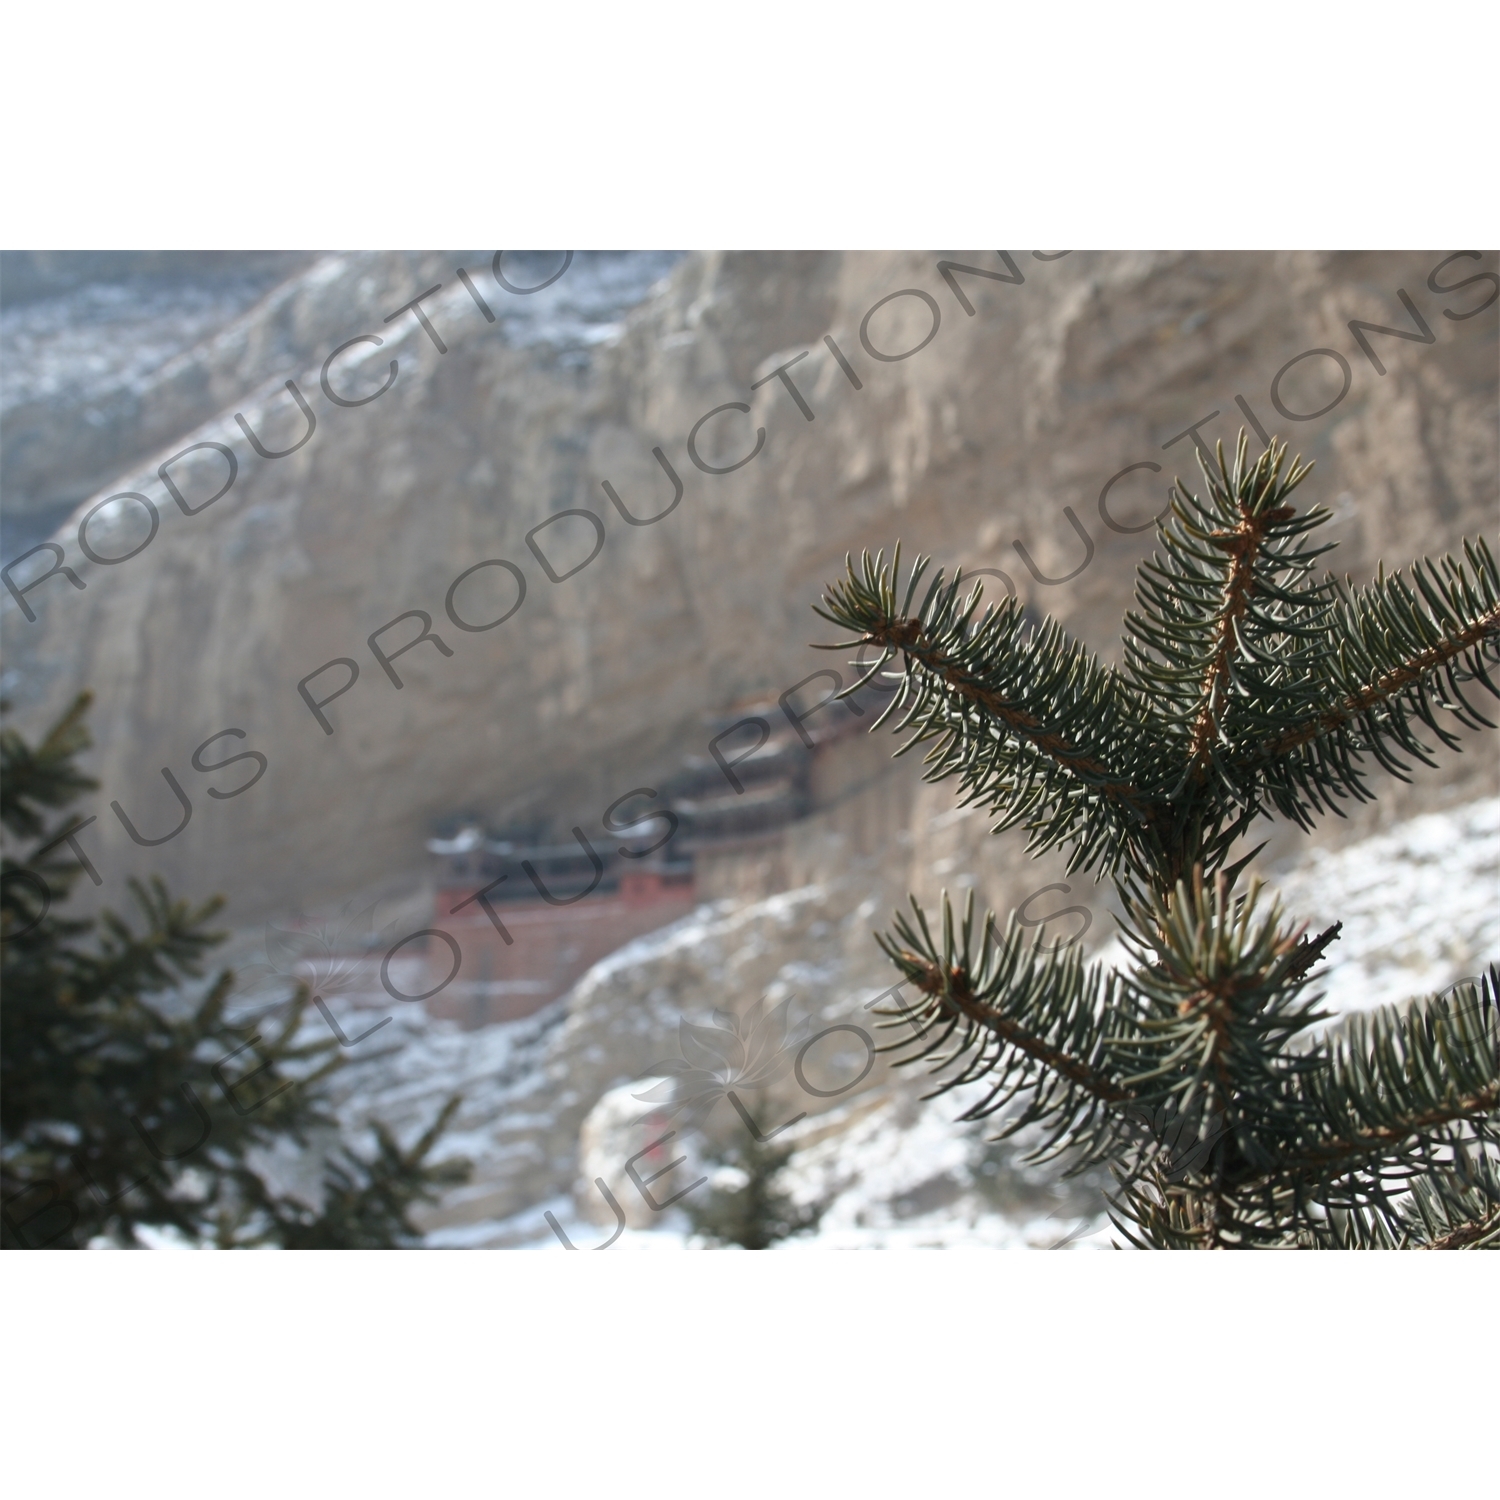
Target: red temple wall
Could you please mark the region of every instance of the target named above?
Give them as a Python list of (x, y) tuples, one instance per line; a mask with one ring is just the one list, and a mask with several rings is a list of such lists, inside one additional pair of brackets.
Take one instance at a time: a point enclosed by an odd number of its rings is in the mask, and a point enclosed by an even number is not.
[[(476, 901), (454, 914), (451, 908), (473, 896), (473, 888), (438, 888), (434, 926), (451, 934), (460, 945), (463, 963), (455, 980), (426, 1002), (429, 1013), (472, 1027), (528, 1016), (562, 994), (596, 962), (630, 941), (685, 916), (696, 905), (692, 879), (644, 872), (625, 875), (616, 891), (583, 898), (574, 905), (554, 906), (541, 900), (494, 902), (494, 909), (514, 941), (508, 945)], [(434, 942), (429, 953), (430, 984), (437, 984), (452, 965), (447, 945)]]

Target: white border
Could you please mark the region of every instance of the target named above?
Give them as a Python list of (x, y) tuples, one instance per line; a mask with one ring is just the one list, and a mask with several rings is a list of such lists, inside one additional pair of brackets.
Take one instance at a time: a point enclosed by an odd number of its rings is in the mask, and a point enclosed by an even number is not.
[(1478, 1257), (1339, 1253), (1246, 1256), (933, 1253), (551, 1257), (508, 1254), (90, 1255), (7, 1256), (7, 1470), (73, 1496), (191, 1480), (233, 1500), (275, 1487), (295, 1495), (454, 1495), (460, 1482), (507, 1493), (529, 1481), (556, 1495), (710, 1492), (725, 1496), (1008, 1495), (1030, 1480), (1056, 1495), (1157, 1494), (1191, 1474), (1215, 1497), (1274, 1494), (1423, 1494), (1439, 1466), (1445, 1488), (1479, 1489), (1487, 1468), (1499, 1310)]
[(313, 0), (265, 0), (250, 9), (153, 0), (130, 6), (87, 0), (67, 7), (12, 8), (4, 29), (11, 61), (0, 106), (6, 149), (7, 248), (329, 248), (449, 244), (595, 247), (884, 248), (901, 245), (1060, 242), (1082, 247), (1315, 248), (1494, 243), (1497, 218), (1489, 158), (1497, 7), (1472, 0), (1401, 14), (1325, 0), (1266, 0), (1250, 9), (1171, 3), (1039, 7), (967, 0), (927, 7), (786, 0), (713, 8), (676, 0), (518, 7), (464, 1), (416, 12)]

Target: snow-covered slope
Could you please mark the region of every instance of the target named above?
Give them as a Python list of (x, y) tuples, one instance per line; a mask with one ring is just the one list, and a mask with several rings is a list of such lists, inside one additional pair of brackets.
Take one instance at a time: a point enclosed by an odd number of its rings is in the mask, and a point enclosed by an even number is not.
[[(722, 1093), (755, 1071), (755, 1059), (734, 1053), (731, 1019), (786, 1000), (790, 1033), (782, 1040), (789, 1061), (804, 1039), (831, 1025), (873, 1028), (867, 1008), (889, 980), (867, 932), (874, 905), (853, 886), (811, 886), (753, 903), (718, 902), (609, 956), (549, 1011), (524, 1021), (468, 1033), (414, 1015), (401, 1016), (378, 1034), (383, 1055), (345, 1073), (343, 1114), (350, 1125), (376, 1114), (414, 1132), (454, 1090), (466, 1094), (451, 1148), (475, 1160), (476, 1181), (451, 1195), (430, 1218), (430, 1246), (564, 1248), (547, 1214), (576, 1247), (598, 1246), (614, 1232), (614, 1217), (579, 1168), (578, 1136), (602, 1097), (629, 1098), (666, 1064), (684, 1059), (721, 1094), (705, 1125), (711, 1137), (741, 1128)], [(786, 1249), (986, 1246), (998, 1249), (1109, 1245), (1098, 1181), (1060, 1183), (1053, 1171), (1024, 1164), (1019, 1147), (986, 1144), (982, 1126), (954, 1124), (968, 1099), (956, 1093), (923, 1103), (924, 1078), (874, 1067), (859, 1086), (822, 1100), (799, 1090), (789, 1065), (756, 1099), (764, 1127), (807, 1111), (781, 1138), (796, 1149), (782, 1180), (797, 1199), (826, 1205), (818, 1231), (784, 1243)], [(1442, 989), (1500, 957), (1500, 797), (1419, 818), (1338, 852), (1315, 851), (1270, 873), (1289, 911), (1318, 925), (1342, 919), (1345, 929), (1323, 973), (1328, 1008), (1342, 1012)], [(675, 1207), (619, 1234), (613, 1250), (683, 1248), (697, 1243)], [(691, 1160), (659, 1193), (697, 1177), (702, 1144), (688, 1119), (663, 1120)], [(624, 1194), (623, 1166), (632, 1147), (620, 1147), (620, 1171), (607, 1174)]]

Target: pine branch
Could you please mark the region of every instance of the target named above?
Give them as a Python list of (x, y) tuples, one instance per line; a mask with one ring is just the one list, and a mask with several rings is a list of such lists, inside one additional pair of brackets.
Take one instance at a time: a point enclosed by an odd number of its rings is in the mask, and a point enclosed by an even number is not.
[(1434, 1250), (1475, 1249), (1500, 1247), (1500, 1201), (1491, 1200), (1486, 1203), (1484, 1214), (1466, 1220), (1439, 1236), (1419, 1245), (1418, 1248)]
[[(1051, 640), (1037, 639), (1025, 646), (1022, 657), (1022, 612), (1017, 600), (987, 610), (976, 629), (970, 629), (982, 599), (982, 584), (964, 600), (961, 569), (946, 587), (939, 569), (916, 616), (909, 614), (911, 601), (930, 560), (919, 558), (910, 575), (905, 611), (896, 616), (886, 607), (865, 615), (865, 635), (848, 645), (875, 645), (886, 650), (885, 661), (897, 650), (964, 701), (975, 705), (1059, 767), (1073, 773), (1106, 794), (1139, 803), (1140, 794), (1084, 748), (1086, 716), (1075, 703), (1060, 703), (1059, 687), (1066, 684), (1097, 707), (1113, 698), (1114, 676), (1081, 647), (1065, 641), (1055, 625)], [(883, 604), (894, 601), (893, 583), (899, 568), (899, 549), (887, 583), (878, 555), (873, 564)], [(850, 608), (842, 615), (818, 611), (835, 623), (859, 625), (856, 613)], [(1048, 647), (1062, 650), (1061, 670), (1045, 671), (1042, 664), (1054, 653)], [(866, 585), (873, 579), (870, 558), (863, 554)], [(842, 603), (836, 590), (829, 603)]]
[(1347, 1167), (1362, 1160), (1398, 1152), (1409, 1143), (1419, 1144), (1442, 1128), (1462, 1123), (1477, 1124), (1500, 1111), (1500, 970), (1493, 966), (1478, 984), (1467, 982), (1446, 996), (1415, 1002), (1404, 1012), (1389, 1008), (1350, 1017), (1331, 1049), (1327, 1068), (1315, 1076), (1310, 1096), (1320, 1115), (1320, 1137), (1287, 1158), (1286, 1169), (1294, 1171)]
[(1359, 776), (1358, 762), (1369, 755), (1400, 778), (1409, 769), (1397, 756), (1403, 753), (1434, 766), (1431, 750), (1417, 739), (1412, 720), (1421, 721), (1448, 749), (1460, 749), (1460, 741), (1436, 716), (1441, 710), (1472, 731), (1496, 726), (1465, 697), (1465, 687), (1476, 682), (1492, 696), (1500, 697), (1492, 672), (1500, 665), (1500, 572), (1485, 540), (1466, 543), (1464, 559), (1420, 560), (1406, 574), (1380, 575), (1372, 585), (1356, 590), (1331, 580), (1337, 601), (1322, 640), (1323, 678), (1317, 697), (1278, 732), (1250, 747), (1241, 760), (1247, 772), (1262, 776), (1278, 809), (1305, 825), (1309, 811), (1331, 806), (1339, 796), (1370, 797)]
[(964, 1065), (927, 1097), (935, 1097), (982, 1077), (995, 1076), (988, 1093), (959, 1117), (966, 1120), (987, 1118), (1025, 1093), (1031, 1096), (1024, 1109), (1008, 1120), (1002, 1138), (1039, 1121), (1053, 1131), (1037, 1150), (1040, 1158), (1065, 1134), (1080, 1155), (1075, 1170), (1107, 1158), (1118, 1148), (1126, 1127), (1115, 1112), (1136, 1098), (1111, 1065), (1107, 1042), (1123, 1022), (1116, 1016), (1116, 979), (1096, 966), (1085, 967), (1075, 949), (1058, 955), (1021, 930), (1014, 917), (1002, 934), (987, 913), (977, 954), (972, 890), (958, 931), (945, 892), (941, 943), (934, 940), (925, 914), (913, 899), (915, 924), (898, 915), (894, 936), (877, 935), (877, 940), (922, 997), (911, 1005), (875, 1014), (892, 1018), (883, 1029), (909, 1026), (914, 1034), (880, 1050), (894, 1052), (916, 1047), (897, 1067), (929, 1058), (935, 1075), (963, 1060)]
[(1425, 1175), (1403, 1185), (1407, 1191), (1373, 1193), (1372, 1201), (1334, 1209), (1323, 1223), (1301, 1230), (1300, 1241), (1312, 1247), (1346, 1249), (1422, 1249), (1445, 1250), (1500, 1248), (1500, 1177), (1493, 1140), (1480, 1139), (1456, 1144), (1447, 1160), (1429, 1165)]
[(997, 830), (1026, 820), (1034, 851), (1070, 840), (1076, 845), (1071, 869), (1114, 862), (1132, 847), (1122, 835), (1125, 824), (1144, 826), (1156, 809), (1114, 762), (1151, 760), (1148, 743), (1130, 727), (1134, 722), (1120, 678), (1048, 621), (1028, 639), (1020, 606), (1014, 601), (981, 610), (982, 589), (965, 590), (961, 572), (948, 583), (939, 569), (915, 613), (911, 608), (929, 561), (919, 558), (909, 576), (903, 603), (897, 604), (898, 548), (890, 566), (863, 553), (858, 570), (849, 558), (846, 578), (826, 592), (820, 616), (858, 636), (820, 649), (880, 648), (882, 655), (845, 694), (870, 682), (899, 653), (904, 665), (899, 689), (874, 727), (899, 712), (897, 731), (915, 731), (898, 755), (930, 742), (928, 781), (959, 774), (965, 802), (984, 804), (1002, 815)]
[(1299, 747), (1321, 733), (1340, 728), (1374, 709), (1390, 707), (1413, 685), (1464, 657), (1464, 676), (1455, 675), (1448, 689), (1458, 703), (1453, 712), (1472, 716), (1467, 727), (1497, 727), (1481, 717), (1464, 701), (1458, 683), (1476, 679), (1500, 696), (1486, 674), (1485, 655), (1500, 658), (1500, 575), (1485, 540), (1465, 546), (1467, 567), (1448, 556), (1440, 565), (1448, 579), (1440, 578), (1438, 568), (1425, 558), (1412, 566), (1412, 580), (1429, 608), (1425, 609), (1399, 571), (1387, 580), (1382, 573), (1376, 584), (1346, 597), (1335, 628), (1359, 641), (1373, 670), (1387, 641), (1405, 636), (1411, 647), (1410, 652), (1371, 676), (1364, 686), (1306, 724), (1287, 730), (1260, 754), (1277, 755)]
[(1403, 1206), (1402, 1217), (1409, 1230), (1409, 1243), (1415, 1248), (1442, 1250), (1500, 1248), (1500, 1164), (1494, 1139), (1482, 1137), (1456, 1146), (1446, 1169), (1433, 1172), (1413, 1183), (1410, 1202)]
[(1253, 468), (1246, 470), (1247, 443), (1242, 433), (1232, 473), (1226, 465), (1222, 443), (1217, 446), (1217, 475), (1211, 474), (1199, 459), (1220, 512), (1232, 511), (1235, 524), (1206, 530), (1193, 517), (1210, 514), (1185, 491), (1173, 498), (1174, 520), (1185, 538), (1206, 543), (1228, 558), (1188, 749), (1189, 775), (1201, 784), (1212, 749), (1221, 738), (1234, 658), (1241, 648), (1241, 635), (1253, 621), (1246, 619), (1257, 595), (1269, 594), (1258, 574), (1265, 568), (1267, 543), (1278, 535), (1296, 536), (1295, 529), (1278, 531), (1278, 523), (1290, 523), (1297, 514), (1285, 499), (1313, 467), (1295, 461), (1284, 482), (1280, 479), (1286, 446), (1268, 448)]
[[(1285, 722), (1288, 701), (1300, 702), (1315, 671), (1323, 621), (1333, 604), (1328, 583), (1311, 581), (1312, 566), (1329, 548), (1309, 546), (1303, 538), (1328, 518), (1318, 508), (1299, 515), (1286, 499), (1312, 469), (1298, 459), (1287, 466), (1285, 444), (1274, 443), (1252, 464), (1242, 433), (1230, 465), (1220, 444), (1213, 466), (1199, 458), (1206, 487), (1201, 500), (1179, 480), (1173, 489), (1170, 517), (1158, 528), (1159, 551), (1140, 566), (1136, 610), (1127, 613), (1124, 643), (1125, 675), (1153, 711), (1161, 735), (1173, 748), (1174, 774), (1157, 792), (1178, 806), (1177, 839), (1202, 808), (1231, 802), (1255, 809), (1251, 785), (1230, 773), (1233, 751), (1249, 736)], [(1193, 860), (1189, 857), (1172, 869), (1166, 888), (1182, 877)]]
[[(1479, 985), (1466, 984), (1449, 996), (1416, 1003), (1405, 1013), (1390, 1008), (1351, 1018), (1330, 1045), (1316, 1049), (1321, 1065), (1303, 1080), (1302, 1091), (1311, 1128), (1286, 1140), (1273, 1171), (1263, 1171), (1244, 1188), (1267, 1203), (1280, 1200), (1286, 1233), (1350, 1247), (1388, 1243), (1403, 1246), (1485, 1220), (1487, 1197), (1472, 1195), (1473, 1180), (1463, 1178), (1465, 1193), (1444, 1209), (1442, 1175), (1477, 1141), (1484, 1150), (1500, 1115), (1500, 1025), (1497, 1021), (1496, 990), (1500, 975), (1493, 967)], [(1413, 1228), (1409, 1209), (1435, 1203), (1423, 1226)], [(1322, 1222), (1308, 1210), (1314, 1203), (1328, 1216)]]
[(37, 838), (45, 827), (39, 808), (65, 806), (86, 792), (97, 789), (97, 782), (78, 771), (73, 762), (76, 756), (91, 747), (92, 741), (84, 721), (93, 696), (82, 692), (37, 746), (31, 746), (12, 729), (0, 730), (0, 824), (8, 834), (21, 838)]
[(450, 1158), (433, 1164), (428, 1158), (462, 1103), (462, 1095), (453, 1095), (410, 1149), (403, 1149), (391, 1131), (380, 1122), (374, 1122), (375, 1152), (369, 1159), (347, 1148), (326, 1165), (323, 1209), (314, 1216), (283, 1199), (266, 1201), (274, 1220), (276, 1237), (289, 1249), (346, 1249), (417, 1248), (423, 1238), (409, 1216), (414, 1208), (437, 1197), (441, 1188), (468, 1181), (472, 1166), (465, 1158)]

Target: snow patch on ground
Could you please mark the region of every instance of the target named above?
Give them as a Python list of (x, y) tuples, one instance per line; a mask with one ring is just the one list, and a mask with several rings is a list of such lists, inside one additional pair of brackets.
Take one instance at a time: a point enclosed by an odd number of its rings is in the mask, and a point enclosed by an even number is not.
[(1454, 810), (1418, 817), (1387, 833), (1340, 851), (1315, 850), (1272, 874), (1288, 910), (1317, 930), (1342, 920), (1344, 930), (1329, 952), (1325, 973), (1326, 1007), (1340, 1013), (1368, 1009), (1435, 992), (1479, 973), (1486, 963), (1500, 960), (1500, 798), (1488, 798)]

